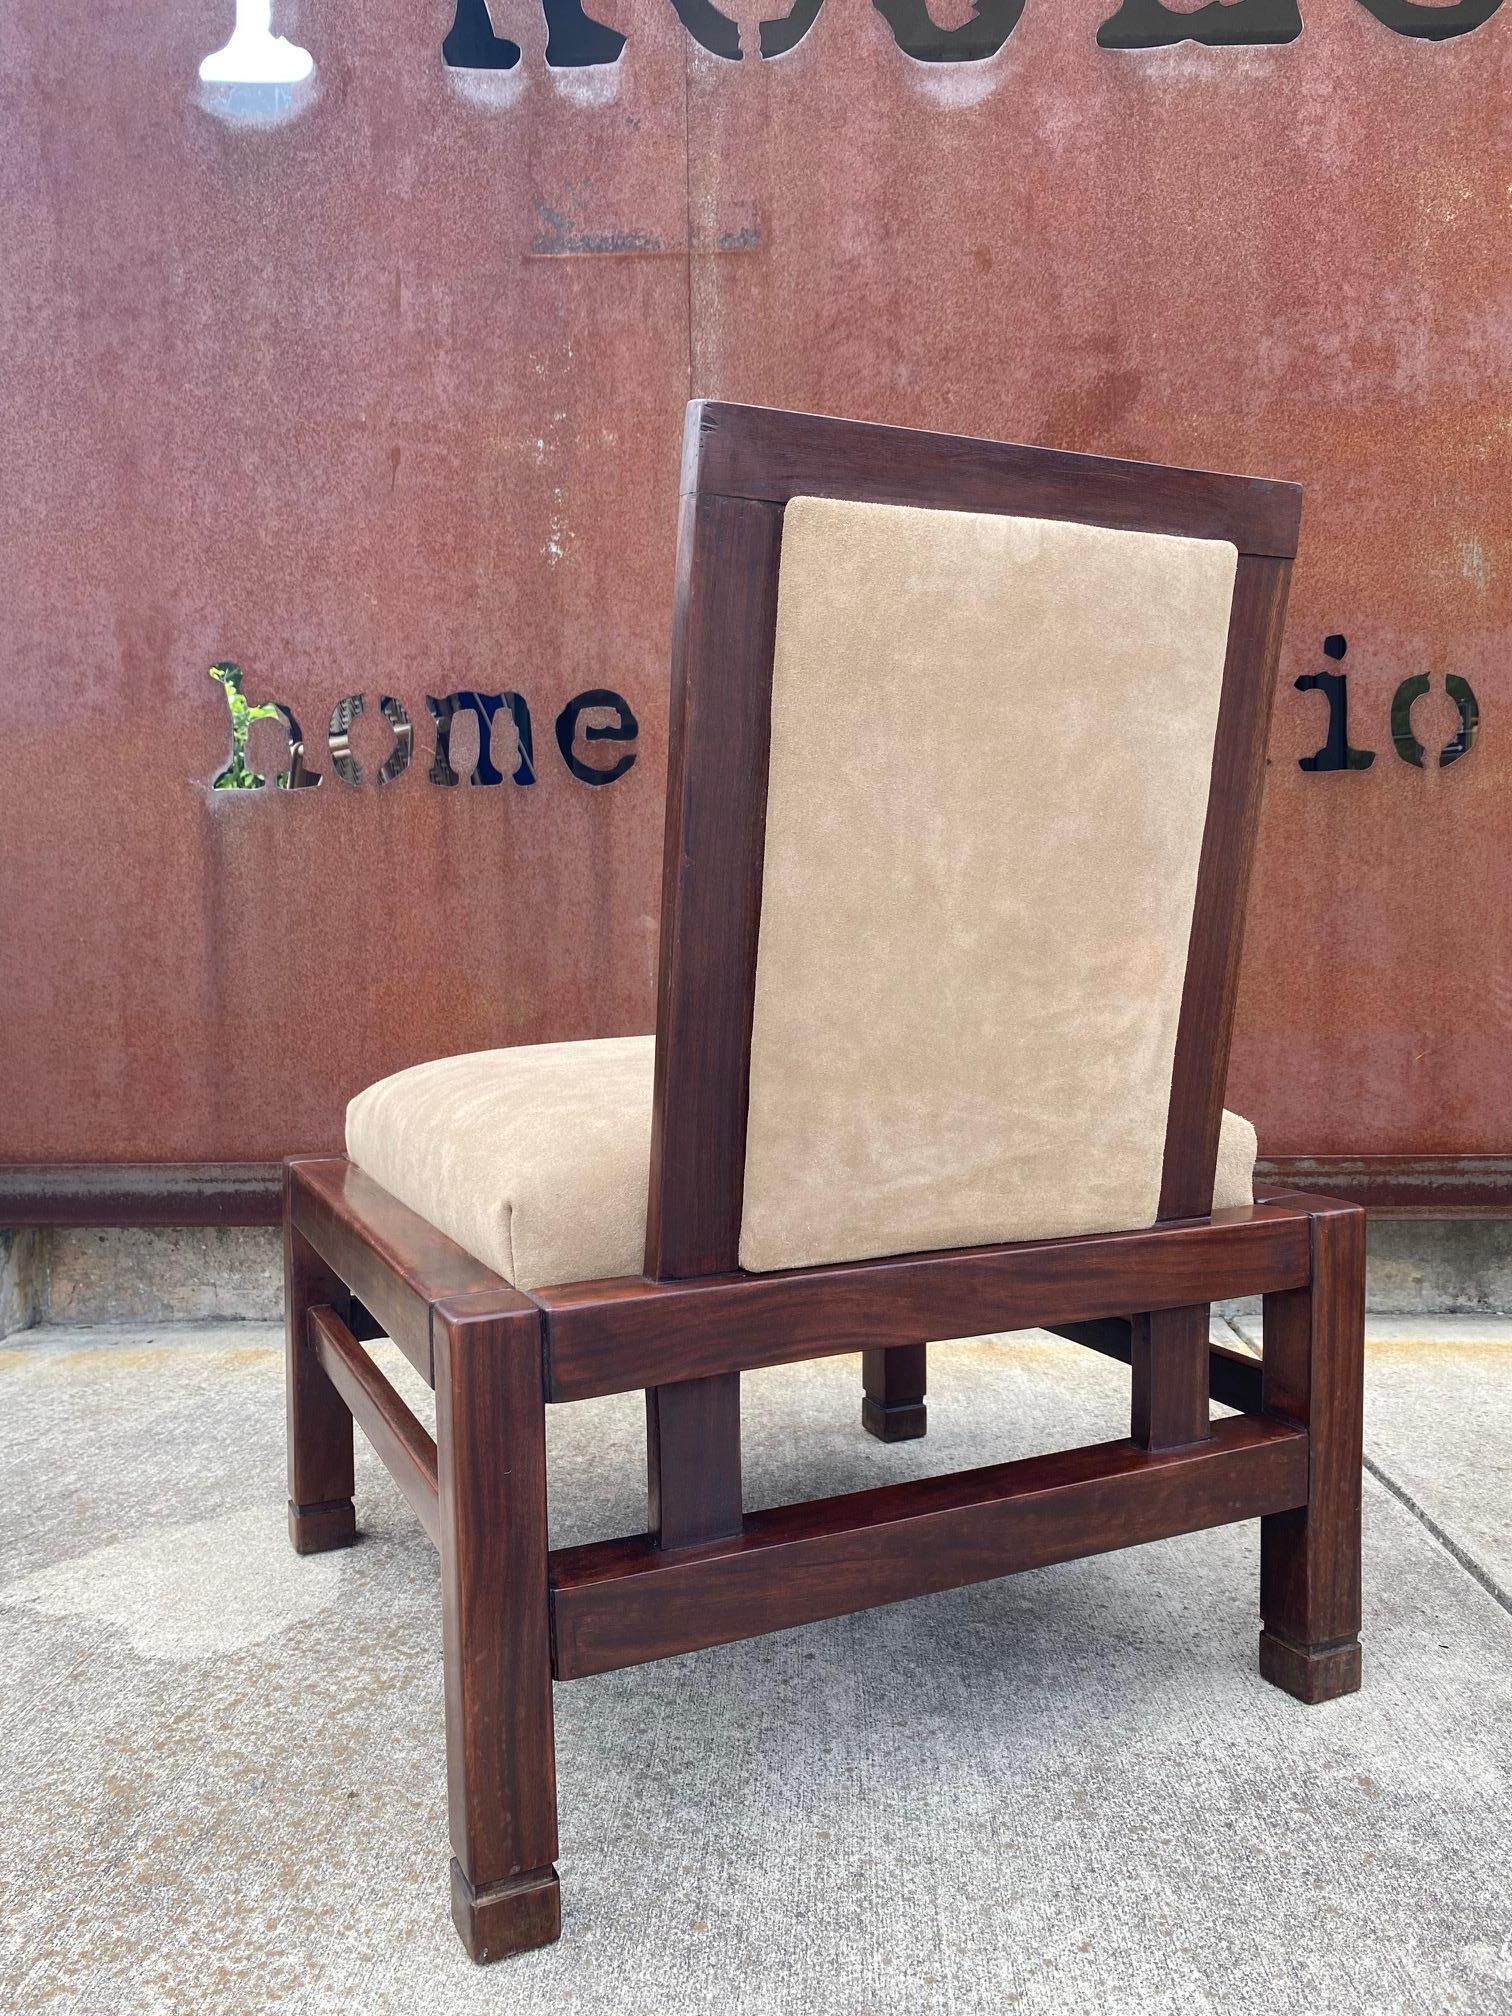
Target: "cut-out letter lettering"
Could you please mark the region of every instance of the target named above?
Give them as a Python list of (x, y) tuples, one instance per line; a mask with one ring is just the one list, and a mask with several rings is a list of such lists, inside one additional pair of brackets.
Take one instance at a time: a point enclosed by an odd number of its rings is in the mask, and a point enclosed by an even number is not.
[(513, 68), (520, 62), (521, 50), (517, 43), (495, 32), (486, 0), (458, 0), (453, 23), (442, 43), (442, 57), (448, 67), (468, 70), (505, 71)]
[(1312, 755), (1298, 759), (1299, 767), (1308, 772), (1326, 772), (1369, 769), (1375, 761), (1375, 752), (1354, 748), (1349, 744), (1347, 674), (1320, 672), (1298, 677), (1293, 684), (1298, 691), (1318, 691), (1324, 694), (1329, 706), (1329, 716), (1324, 744)]
[(562, 710), (555, 723), (557, 741), (565, 765), (573, 776), (589, 786), (612, 784), (635, 764), (637, 753), (633, 748), (607, 768), (600, 769), (586, 763), (575, 753), (582, 715), (593, 708), (612, 712), (616, 718), (608, 724), (592, 724), (580, 726), (584, 742), (602, 741), (633, 743), (638, 736), (638, 722), (627, 702), (619, 695), (607, 689), (590, 689), (573, 697)]
[(771, 58), (787, 53), (798, 45), (816, 22), (824, 0), (798, 0), (787, 14), (761, 22), (759, 32), (760, 55), (764, 58)]
[(1303, 31), (1297, 0), (1216, 0), (1190, 11), (1175, 11), (1160, 0), (1123, 0), (1117, 13), (1103, 23), (1096, 37), (1099, 47), (1128, 50), (1162, 48), (1189, 41), (1210, 47), (1285, 43), (1295, 40)]
[(546, 62), (552, 68), (572, 68), (614, 64), (625, 46), (626, 36), (588, 15), (580, 0), (541, 0), (547, 28)]
[(1015, 29), (1023, 13), (1025, 0), (974, 0), (974, 17), (963, 25), (948, 29), (938, 26), (929, 15), (926, 0), (872, 0), (875, 7), (887, 22), (901, 51), (921, 62), (960, 63), (981, 61), (995, 55)]
[(1427, 675), (1419, 674), (1403, 680), (1394, 693), (1391, 705), (1390, 718), (1393, 742), (1399, 758), (1413, 767), (1424, 768), (1426, 753), (1424, 747), (1414, 734), (1412, 726), (1412, 710), (1416, 701), (1429, 691), (1430, 681)]
[(402, 702), (390, 695), (383, 695), (380, 700), (380, 710), (394, 737), (394, 748), (379, 766), (376, 774), (378, 784), (382, 786), (397, 780), (409, 766), (413, 751), (413, 728), (410, 717)]
[(350, 787), (357, 788), (361, 782), (361, 768), (350, 748), (350, 730), (354, 720), (364, 713), (366, 696), (359, 692), (339, 699), (332, 711), (328, 727), (328, 743), (334, 772)]
[(482, 693), (467, 689), (444, 696), (426, 696), (426, 704), (435, 724), (435, 751), (429, 777), (433, 783), (450, 787), (459, 782), (450, 760), (450, 727), (458, 712), (471, 711), (477, 720), (478, 758), (470, 778), (471, 785), (486, 787), (501, 784), (504, 778), (492, 759), (491, 726), (495, 714), (506, 709), (516, 732), (516, 764), (511, 776), (516, 784), (527, 785), (534, 782), (533, 754), (529, 713), (523, 698), (515, 693)]
[(1477, 700), (1469, 681), (1459, 675), (1451, 674), (1446, 677), (1445, 684), (1446, 692), (1459, 711), (1460, 725), (1458, 732), (1440, 753), (1440, 767), (1446, 767), (1468, 753), (1473, 746), (1479, 729), (1479, 712)]
[[(1347, 675), (1327, 672), (1299, 676), (1293, 683), (1297, 691), (1321, 691), (1328, 702), (1329, 715), (1326, 739), (1314, 755), (1298, 759), (1300, 769), (1311, 772), (1369, 769), (1376, 759), (1373, 751), (1355, 749), (1349, 744)], [(1341, 662), (1347, 654), (1347, 639), (1335, 632), (1324, 639), (1324, 654), (1336, 662)]]
[(1444, 40), (1470, 33), (1482, 26), (1498, 11), (1502, 0), (1454, 0), (1454, 5), (1421, 4), (1421, 0), (1361, 0), (1361, 4), (1383, 25), (1399, 35), (1421, 39)]
[(308, 766), (306, 762), (304, 738), (297, 718), (287, 704), (274, 702), (273, 710), (283, 725), (288, 740), (289, 768), (277, 774), (275, 781), (278, 788), (289, 790), (315, 787), (320, 785), (323, 773)]
[(739, 61), (742, 56), (738, 23), (715, 7), (710, 0), (672, 0), (674, 11), (691, 37), (708, 52), (726, 60)]

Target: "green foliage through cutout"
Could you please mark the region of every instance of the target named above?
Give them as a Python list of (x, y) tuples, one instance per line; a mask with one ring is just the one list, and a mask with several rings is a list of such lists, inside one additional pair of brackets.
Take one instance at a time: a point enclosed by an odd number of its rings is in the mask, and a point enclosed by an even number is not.
[(229, 761), (213, 780), (214, 789), (256, 789), (264, 787), (265, 777), (249, 767), (246, 754), (250, 730), (253, 724), (261, 720), (279, 718), (279, 708), (272, 704), (249, 705), (243, 694), (243, 673), (235, 663), (221, 662), (209, 667), (209, 674), (223, 689), (231, 719), (232, 733), (232, 749)]

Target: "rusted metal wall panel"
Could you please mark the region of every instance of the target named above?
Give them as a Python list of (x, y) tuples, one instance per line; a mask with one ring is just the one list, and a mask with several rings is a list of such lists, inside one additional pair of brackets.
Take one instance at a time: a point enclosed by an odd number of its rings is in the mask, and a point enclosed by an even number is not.
[[(1299, 479), (1308, 489), (1276, 719), (1230, 1094), (1272, 1155), (1504, 1151), (1512, 1134), (1512, 779), (1509, 354), (1512, 337), (1512, 16), (1442, 43), (1394, 35), (1355, 0), (1313, 0), (1290, 46), (1120, 52), (1096, 46), (1110, 4), (1031, 4), (997, 59), (956, 68), (907, 61), (872, 7), (831, 0), (796, 51), (733, 81), (710, 59), (697, 65), (690, 111), (693, 198), (714, 222), (757, 208), (765, 259), (694, 268), (694, 376), (700, 388), (739, 397)], [(1387, 722), (1398, 682), (1422, 671), (1434, 680), (1413, 719), (1435, 753), (1458, 727), (1443, 675), (1469, 678), (1483, 715), (1480, 739), (1459, 763), (1416, 770), (1396, 757)], [(1369, 770), (1318, 774), (1297, 767), (1324, 740), (1324, 699), (1291, 683), (1316, 669), (1347, 671), (1352, 739), (1377, 753)], [(1033, 754), (1004, 752), (1003, 791), (1033, 788)], [(1321, 652), (1334, 633), (1349, 640), (1342, 666)]]
[[(683, 33), (674, 15), (647, 19), (613, 105), (586, 109), (561, 96), (538, 62), (511, 101), (472, 103), (440, 64), (448, 9), (401, 0), (306, 12), (321, 94), (303, 116), (272, 130), (238, 130), (196, 103), (195, 68), (230, 25), (225, 7), (37, 2), (11, 10), (3, 47), (3, 341), (10, 468), (3, 501), (7, 586), (0, 794), (6, 809), (6, 1080), (0, 1156), (10, 1159), (257, 1159), (338, 1142), (344, 1100), (367, 1080), (430, 1053), (645, 1028), (651, 1007), (668, 631), (668, 539), (687, 386)], [(523, 690), (533, 710), (539, 780), (532, 788), (432, 787), (423, 694), (473, 687)], [(235, 658), (253, 697), (291, 705), (325, 781), (305, 791), (209, 792), (228, 747), (227, 714), (205, 668)], [(642, 729), (638, 766), (611, 789), (583, 786), (559, 762), (550, 724), (569, 694), (602, 685), (632, 696)], [(360, 689), (369, 697), (354, 738), (366, 782), (354, 791), (333, 775), (319, 732), (338, 697)], [(389, 788), (371, 780), (391, 741), (376, 713), (380, 693), (399, 695), (416, 721), (416, 759)], [(670, 256), (572, 258), (576, 235), (624, 228), (654, 237)]]
[[(1486, 1155), (1507, 1149), (1512, 998), (1512, 715), (1508, 677), (1510, 11), (1446, 41), (1394, 33), (1358, 0), (1312, 0), (1286, 45), (1121, 51), (1097, 46), (1114, 0), (1030, 0), (997, 56), (979, 64), (914, 61), (867, 0), (829, 0), (792, 51), (760, 61), (747, 5), (741, 62), (700, 49), (667, 4), (599, 7), (630, 39), (617, 66), (553, 72), (536, 9), (494, 8), (525, 57), (508, 75), (458, 80), (440, 61), (452, 0), (379, 0), (276, 17), (317, 59), (314, 102), (278, 127), (238, 128), (200, 104), (194, 70), (230, 27), (228, 5), (18, 0), (0, 32), (0, 323), (8, 477), (1, 500), (0, 805), (4, 805), (6, 1034), (0, 1161), (229, 1161), (334, 1145), (344, 1099), (382, 1071), (443, 1051), (650, 1026), (677, 443), (687, 395), (744, 398), (1298, 478), (1309, 492), (1276, 725), (1231, 1093), (1273, 1155)], [(432, 786), (425, 693), (518, 689), (533, 712), (537, 783)], [(290, 704), (325, 780), (315, 791), (210, 792), (229, 737), (208, 665), (243, 665), (250, 697)], [(569, 694), (602, 686), (626, 695), (641, 724), (636, 767), (610, 788), (583, 786), (557, 759), (550, 722)], [(1326, 696), (1293, 680), (1346, 672), (1351, 738), (1371, 767), (1303, 772), (1327, 725)], [(337, 698), (363, 690), (360, 790), (334, 776), (321, 731)], [(399, 695), (417, 725), (410, 770), (380, 790), (380, 693)], [(1433, 683), (1411, 716), (1427, 765), (1402, 761), (1388, 727), (1393, 693), (1419, 672)], [(1467, 755), (1438, 766), (1459, 722), (1443, 683), (1452, 672), (1474, 688), (1482, 725)], [(1003, 791), (1033, 788), (1033, 753), (1004, 750)]]

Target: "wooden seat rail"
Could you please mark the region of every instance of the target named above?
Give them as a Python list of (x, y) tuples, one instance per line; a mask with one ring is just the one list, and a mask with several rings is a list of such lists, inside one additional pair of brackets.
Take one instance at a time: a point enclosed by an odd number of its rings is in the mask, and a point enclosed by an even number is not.
[(649, 1385), (936, 1338), (965, 1337), (1185, 1306), (1304, 1285), (1310, 1270), (1307, 1201), (1289, 1197), (1284, 1205), (1267, 1205), (1126, 1233), (922, 1255), (758, 1276), (733, 1274), (691, 1282), (634, 1278), (536, 1290), (533, 1298), (545, 1316), (546, 1394), (552, 1402), (590, 1398)]
[[(1210, 1343), (1208, 1347), (1208, 1390), (1211, 1401), (1249, 1414), (1261, 1410), (1262, 1361), (1226, 1346)], [(1085, 1323), (1056, 1323), (1043, 1326), (1060, 1336), (1125, 1364), (1132, 1364), (1132, 1327), (1127, 1318), (1107, 1318)]]

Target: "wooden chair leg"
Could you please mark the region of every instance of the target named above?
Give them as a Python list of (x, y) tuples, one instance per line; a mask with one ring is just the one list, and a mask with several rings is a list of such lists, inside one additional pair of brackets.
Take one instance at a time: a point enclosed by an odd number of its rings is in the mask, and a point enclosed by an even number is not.
[(927, 1426), (926, 1392), (927, 1374), (927, 1346), (925, 1342), (863, 1351), (863, 1429), (885, 1443), (924, 1437)]
[(739, 1372), (730, 1372), (646, 1389), (647, 1419), (649, 1530), (662, 1550), (698, 1545), (738, 1535), (743, 1525)]
[(1311, 1705), (1355, 1691), (1360, 1687), (1362, 1425), (1365, 1238), (1363, 1212), (1345, 1207), (1312, 1218), (1313, 1278), (1310, 1286), (1264, 1297), (1263, 1409), (1308, 1428), (1310, 1449), (1310, 1493), (1307, 1507), (1262, 1519), (1260, 1672), (1267, 1680)]
[(285, 1264), (287, 1441), (290, 1539), (297, 1553), (310, 1554), (348, 1546), (355, 1538), (353, 1423), (349, 1412), (317, 1360), (308, 1332), (308, 1309), (324, 1304), (345, 1312), (347, 1290), (293, 1226), (286, 1205), (284, 1230)]
[(1210, 1304), (1196, 1304), (1134, 1315), (1131, 1320), (1132, 1387), (1131, 1438), (1142, 1449), (1157, 1450), (1181, 1447), (1210, 1437), (1209, 1368)]
[(545, 1430), (539, 1316), (534, 1312), (473, 1317), (462, 1302), (436, 1304), (433, 1316), (453, 1920), (472, 1959), (482, 1962), (553, 1942), (560, 1930), (549, 1614)]

